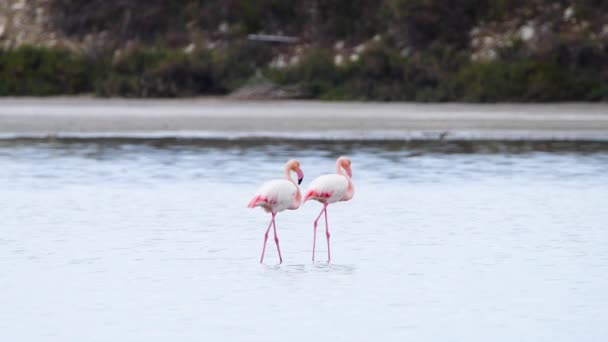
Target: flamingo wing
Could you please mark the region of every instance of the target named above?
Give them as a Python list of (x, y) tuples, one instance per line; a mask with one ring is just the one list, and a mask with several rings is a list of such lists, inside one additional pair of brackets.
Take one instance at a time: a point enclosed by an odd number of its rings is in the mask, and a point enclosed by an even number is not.
[(264, 208), (265, 210), (273, 212), (279, 212), (289, 208), (290, 209), (294, 207), (294, 202), (297, 197), (299, 190), (295, 184), (287, 180), (274, 180), (263, 184), (261, 188), (256, 193), (248, 205), (249, 209), (260, 206)]
[(348, 180), (344, 176), (336, 174), (331, 174), (327, 175), (324, 175), (317, 178), (311, 182), (304, 198), (304, 201), (311, 199), (317, 200), (323, 202), (332, 203), (341, 200), (346, 194), (348, 190)]

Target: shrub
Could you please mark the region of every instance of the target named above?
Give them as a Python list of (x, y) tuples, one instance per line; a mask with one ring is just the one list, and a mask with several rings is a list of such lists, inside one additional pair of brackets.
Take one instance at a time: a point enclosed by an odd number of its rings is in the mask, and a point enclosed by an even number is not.
[(454, 78), (454, 85), (459, 91), (457, 97), (465, 101), (478, 102), (517, 101), (571, 101), (585, 99), (598, 99), (602, 98), (603, 91), (600, 85), (604, 83), (592, 74), (566, 68), (553, 61), (519, 61), (515, 62), (498, 62), (479, 64), (475, 63), (462, 68)]
[(211, 57), (208, 53), (197, 53), (190, 56), (181, 52), (157, 48), (151, 49), (136, 50), (122, 57), (113, 64), (107, 77), (99, 81), (96, 87), (97, 95), (104, 96), (149, 97), (168, 97), (191, 96), (203, 93), (221, 93), (225, 91), (218, 79)]
[(100, 72), (94, 63), (83, 57), (64, 50), (52, 50), (44, 48), (23, 47), (12, 51), (0, 51), (0, 95), (20, 95), (41, 96), (61, 94), (76, 94), (91, 91), (94, 80)]
[(414, 59), (403, 57), (396, 51), (379, 42), (368, 47), (357, 62), (348, 62), (340, 66), (334, 65), (331, 51), (317, 49), (305, 54), (299, 65), (282, 70), (275, 70), (271, 72), (274, 80), (284, 84), (298, 83), (305, 89), (310, 97), (333, 100), (364, 100), (387, 101), (443, 101), (449, 99), (449, 93), (441, 85), (441, 77), (445, 77), (445, 69), (456, 68), (455, 62), (442, 64), (439, 59), (429, 56), (420, 56)]
[(330, 51), (323, 49), (316, 49), (314, 48), (307, 51), (302, 57), (300, 62), (295, 66), (277, 70), (267, 70), (268, 77), (276, 82), (280, 84), (299, 84), (308, 98), (318, 98), (331, 91), (340, 80), (341, 76), (340, 70), (334, 64), (333, 57)]
[(270, 59), (271, 54), (266, 48), (245, 44), (238, 44), (231, 48), (212, 52), (208, 51), (197, 51), (191, 54), (186, 54), (178, 50), (170, 50), (157, 48), (137, 50), (127, 54), (113, 64), (108, 75), (97, 83), (96, 91), (99, 96), (154, 97), (169, 97), (192, 96), (204, 94), (224, 94), (236, 88), (252, 76), (259, 65)]

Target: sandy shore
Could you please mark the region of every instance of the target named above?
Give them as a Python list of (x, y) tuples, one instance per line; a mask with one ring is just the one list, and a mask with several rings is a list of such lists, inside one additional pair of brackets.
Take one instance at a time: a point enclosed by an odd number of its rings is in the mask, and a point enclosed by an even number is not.
[(608, 140), (608, 104), (511, 104), (489, 105), (463, 104), (359, 103), (332, 103), (309, 101), (282, 101), (276, 102), (236, 101), (220, 99), (140, 100), (78, 98), (0, 98), (0, 135), (7, 137), (61, 135), (101, 136), (106, 135), (131, 136), (159, 135), (164, 136), (198, 136), (247, 135), (297, 137), (313, 136), (317, 138), (346, 136), (356, 138), (435, 138), (440, 135), (450, 138), (579, 139)]

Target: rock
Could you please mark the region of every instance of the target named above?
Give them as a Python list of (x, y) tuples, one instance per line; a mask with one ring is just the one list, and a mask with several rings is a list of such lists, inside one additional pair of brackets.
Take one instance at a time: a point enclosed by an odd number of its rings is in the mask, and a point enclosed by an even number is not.
[(11, 9), (15, 11), (19, 11), (25, 8), (25, 2), (23, 1), (19, 1), (15, 3), (11, 6)]
[(222, 22), (219, 26), (218, 28), (219, 32), (223, 33), (227, 33), (229, 29), (229, 27), (228, 23), (224, 22)]
[(24, 31), (20, 31), (17, 35), (15, 41), (16, 46), (20, 46), (24, 44), (25, 34), (25, 32)]
[(243, 100), (261, 100), (294, 99), (305, 98), (306, 95), (299, 85), (294, 85), (280, 86), (260, 77), (256, 77), (256, 79), (244, 86), (236, 90), (229, 95), (229, 98)]
[(291, 66), (295, 66), (295, 65), (299, 64), (300, 60), (300, 57), (297, 55), (295, 55), (290, 58), (289, 63)]
[(563, 19), (564, 21), (568, 21), (574, 17), (575, 12), (573, 7), (571, 6), (567, 8), (566, 8), (565, 12), (564, 10)]
[(36, 11), (35, 21), (36, 25), (41, 26), (43, 26), (47, 21), (46, 15), (45, 14), (44, 9), (40, 8), (37, 8)]
[(287, 64), (285, 56), (281, 55), (278, 55), (276, 58), (271, 61), (270, 66), (271, 68), (282, 69), (286, 67), (287, 65)]
[(471, 56), (471, 60), (475, 62), (488, 62), (496, 60), (498, 56), (497, 52), (493, 49), (489, 48), (485, 48), (472, 54)]
[(487, 61), (491, 61), (496, 60), (497, 56), (497, 52), (496, 51), (492, 49), (493, 50), (486, 50), (485, 52), (485, 56), (484, 54), (483, 59)]
[(519, 31), (520, 38), (524, 41), (529, 41), (534, 38), (535, 34), (535, 30), (534, 26), (530, 25), (526, 25), (526, 26), (521, 27)]
[(351, 54), (349, 58), (351, 62), (355, 62), (359, 60), (360, 56), (359, 55), (354, 53), (355, 54)]
[(480, 42), (481, 41), (477, 38), (473, 38), (471, 42), (471, 46), (474, 48), (478, 47)]
[(183, 50), (186, 54), (190, 54), (195, 51), (196, 45), (194, 43), (192, 43), (190, 44), (183, 49)]
[(338, 66), (343, 64), (344, 59), (342, 55), (340, 54), (338, 54), (334, 56), (334, 64)]

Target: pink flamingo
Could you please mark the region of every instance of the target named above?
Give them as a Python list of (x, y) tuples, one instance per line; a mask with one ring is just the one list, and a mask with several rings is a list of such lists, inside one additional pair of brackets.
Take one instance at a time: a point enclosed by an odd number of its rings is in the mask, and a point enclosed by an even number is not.
[[(274, 237), (280, 261), (279, 264), (282, 263), (282, 257), (280, 249), (275, 220), (275, 217), (277, 213), (287, 209), (293, 210), (298, 209), (301, 203), (301, 193), (298, 185), (301, 184), (304, 175), (300, 167), (299, 161), (292, 159), (287, 162), (284, 167), (285, 179), (281, 179), (269, 181), (263, 184), (248, 204), (248, 208), (261, 207), (267, 212), (271, 213), (272, 217), (269, 225), (265, 233), (262, 254), (259, 263), (263, 262), (269, 231), (272, 225), (274, 232)], [(291, 171), (297, 172), (298, 184), (293, 181), (290, 174)]]
[(354, 194), (354, 186), (351, 179), (352, 175), (351, 166), (351, 160), (343, 156), (337, 159), (336, 166), (336, 174), (329, 174), (320, 176), (311, 182), (304, 198), (304, 202), (310, 199), (316, 200), (323, 204), (323, 208), (314, 222), (314, 231), (312, 259), (314, 263), (315, 257), (315, 251), (317, 224), (322, 214), (324, 213), (325, 219), (327, 244), (328, 262), (331, 260), (330, 245), (330, 234), (328, 226), (327, 213), (327, 205), (340, 201), (347, 201), (353, 198)]

